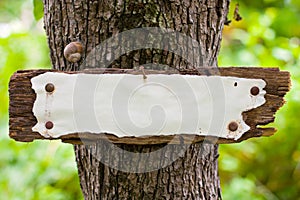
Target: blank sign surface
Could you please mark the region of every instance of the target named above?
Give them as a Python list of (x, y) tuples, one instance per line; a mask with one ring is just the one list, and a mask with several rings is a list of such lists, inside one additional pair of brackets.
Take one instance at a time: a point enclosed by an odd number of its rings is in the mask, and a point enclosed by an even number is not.
[[(98, 134), (103, 133), (113, 134), (119, 137), (131, 136), (136, 137), (182, 134), (191, 134), (235, 139), (236, 140), (251, 128), (243, 121), (242, 112), (258, 107), (265, 103), (264, 92), (265, 82), (260, 79), (250, 79), (219, 76), (174, 75), (165, 75), (161, 74), (149, 75), (144, 79), (142, 75), (119, 74), (67, 74), (55, 72), (47, 72), (31, 79), (32, 87), (37, 95), (34, 103), (33, 112), (38, 122), (32, 129), (45, 137), (51, 137), (56, 138), (63, 135), (86, 132)], [(47, 91), (47, 84), (52, 90)], [(55, 87), (50, 87), (49, 84)]]

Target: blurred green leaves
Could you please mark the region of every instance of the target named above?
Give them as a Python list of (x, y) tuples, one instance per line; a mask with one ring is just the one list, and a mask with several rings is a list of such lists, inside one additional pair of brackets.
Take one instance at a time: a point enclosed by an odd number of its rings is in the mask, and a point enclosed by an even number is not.
[(1, 199), (32, 199), (36, 200), (49, 199), (61, 199), (66, 200), (81, 199), (81, 192), (79, 188), (79, 182), (76, 170), (74, 154), (72, 150), (71, 145), (63, 144), (59, 141), (49, 143), (49, 141), (39, 141), (31, 143), (18, 143), (12, 140), (5, 139), (1, 141), (1, 153), (0, 166), (1, 170), (0, 175), (0, 195)]
[(0, 3), (0, 23), (3, 22), (5, 22), (13, 20), (19, 17), (20, 15), (24, 0), (17, 0), (11, 1), (5, 0), (1, 0)]
[[(267, 66), (283, 66), (286, 64), (296, 64), (300, 51), (299, 47), (300, 41), (300, 12), (294, 8), (298, 7), (291, 3), (284, 3), (284, 1), (241, 1), (240, 4), (240, 12), (244, 20), (237, 22), (234, 21), (229, 27), (225, 27), (223, 44), (219, 59), (219, 63), (224, 66), (229, 65), (243, 65), (252, 66), (256, 65)], [(229, 17), (232, 15), (235, 2), (231, 2), (231, 9)], [(259, 2), (259, 6), (255, 7), (258, 2)]]
[[(285, 106), (278, 111), (275, 122), (272, 126), (276, 127), (278, 131), (275, 135), (269, 138), (265, 138), (251, 139), (240, 144), (220, 145), (220, 173), (224, 199), (269, 199), (273, 200), (282, 199), (298, 199), (300, 195), (300, 146), (298, 141), (300, 140), (300, 124), (298, 121), (300, 117), (300, 15), (300, 5), (299, 1), (280, 1), (270, 0), (256, 1), (244, 0), (240, 2), (240, 13), (244, 20), (237, 22), (233, 22), (229, 27), (225, 27), (224, 31), (222, 48), (219, 57), (219, 66), (252, 66), (279, 67), (290, 72), (292, 77), (292, 88), (285, 98), (287, 102)], [(234, 6), (235, 2), (231, 2), (231, 14)]]
[(33, 13), (32, 1), (26, 0), (18, 0), (14, 1), (2, 0), (0, 3), (0, 106), (0, 131), (1, 135), (0, 146), (0, 150), (1, 154), (0, 159), (0, 199), (30, 199), (34, 200), (59, 199), (65, 200), (82, 199), (76, 167), (75, 159), (72, 145), (62, 144), (61, 142), (39, 141), (31, 143), (22, 143), (16, 142), (8, 138), (8, 85), (10, 76), (16, 71), (21, 69), (46, 68), (51, 68), (47, 43), (42, 24), (38, 19), (42, 17), (43, 10), (40, 6), (43, 1), (34, 1), (35, 5)]
[(34, 16), (37, 21), (41, 19), (43, 16), (43, 1), (41, 0), (33, 0), (34, 11), (33, 9)]

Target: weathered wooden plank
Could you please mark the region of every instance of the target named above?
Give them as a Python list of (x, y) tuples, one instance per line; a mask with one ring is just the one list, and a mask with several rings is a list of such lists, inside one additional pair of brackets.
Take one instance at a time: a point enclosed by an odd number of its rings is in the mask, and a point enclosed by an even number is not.
[[(268, 136), (272, 135), (277, 131), (273, 128), (260, 128), (259, 125), (265, 125), (274, 121), (274, 116), (276, 112), (284, 103), (284, 95), (289, 91), (290, 85), (290, 76), (289, 72), (281, 71), (277, 68), (259, 68), (237, 67), (230, 67), (226, 68), (218, 68), (218, 71), (214, 68), (203, 68), (195, 70), (185, 70), (176, 73), (184, 74), (207, 75), (233, 76), (241, 78), (252, 78), (263, 79), (267, 84), (265, 88), (267, 93), (265, 96), (266, 100), (265, 104), (257, 108), (243, 113), (243, 120), (252, 128), (247, 132), (238, 140), (219, 138), (190, 135), (169, 136), (133, 137), (125, 137), (119, 138), (110, 134), (97, 134), (85, 133), (75, 134), (64, 135), (59, 138), (64, 142), (73, 143), (92, 142), (99, 139), (108, 139), (115, 143), (138, 144), (159, 144), (171, 142), (174, 143), (182, 143), (199, 142), (205, 140), (209, 142), (226, 143), (233, 143), (242, 141), (253, 137)], [(46, 72), (56, 70), (24, 70), (22, 71), (17, 71), (11, 78), (9, 86), (10, 101), (9, 108), (9, 133), (10, 137), (18, 141), (26, 142), (30, 142), (36, 139), (46, 139), (50, 140), (54, 138), (45, 138), (38, 133), (30, 129), (38, 122), (32, 112), (32, 109), (36, 96), (31, 87), (31, 78)], [(76, 72), (60, 72), (63, 73), (119, 73), (142, 74), (142, 72), (130, 69), (95, 69)], [(145, 70), (146, 74), (173, 74), (177, 71), (161, 71)]]

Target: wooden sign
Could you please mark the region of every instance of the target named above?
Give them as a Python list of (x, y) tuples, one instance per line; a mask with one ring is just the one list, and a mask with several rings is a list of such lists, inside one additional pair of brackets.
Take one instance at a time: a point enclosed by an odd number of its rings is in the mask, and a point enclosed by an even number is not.
[[(76, 72), (64, 72), (52, 70), (38, 70), (18, 71), (12, 76), (9, 87), (10, 97), (10, 136), (18, 141), (28, 142), (37, 139), (60, 139), (64, 142), (74, 143), (91, 142), (100, 139), (108, 139), (115, 143), (138, 144), (185, 143), (199, 142), (205, 140), (211, 140), (218, 143), (227, 143), (238, 142), (252, 137), (267, 136), (274, 134), (276, 130), (272, 128), (260, 128), (259, 125), (264, 125), (274, 121), (274, 114), (284, 103), (283, 97), (289, 89), (290, 83), (289, 73), (280, 71), (275, 68), (218, 68), (218, 75), (215, 68), (202, 68), (198, 70), (186, 70), (176, 74), (170, 71), (157, 71), (147, 70), (143, 71), (128, 69), (99, 69)], [(152, 105), (158, 109), (152, 112), (148, 108)], [(164, 109), (159, 110), (159, 104)], [(128, 96), (132, 99), (128, 103)], [(135, 121), (134, 127), (130, 124)]]

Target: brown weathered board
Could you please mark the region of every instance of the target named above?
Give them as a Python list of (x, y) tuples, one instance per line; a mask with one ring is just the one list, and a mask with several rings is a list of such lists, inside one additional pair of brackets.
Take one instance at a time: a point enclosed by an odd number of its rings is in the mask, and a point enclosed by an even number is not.
[[(276, 112), (285, 102), (283, 98), (285, 94), (289, 91), (290, 85), (290, 76), (289, 72), (281, 71), (277, 68), (266, 68), (230, 67), (224, 68), (203, 68), (180, 71), (180, 74), (211, 75), (232, 76), (242, 78), (252, 78), (263, 79), (267, 84), (265, 88), (266, 93), (265, 97), (266, 103), (259, 107), (243, 113), (243, 120), (252, 128), (247, 132), (238, 140), (220, 138), (203, 136), (187, 135), (165, 136), (137, 137), (124, 137), (120, 138), (110, 134), (103, 134), (81, 133), (79, 137), (78, 133), (61, 136), (60, 138), (45, 138), (37, 132), (33, 132), (32, 127), (38, 122), (32, 112), (33, 105), (36, 95), (31, 86), (31, 78), (46, 72), (52, 71), (59, 72), (55, 70), (31, 70), (17, 71), (11, 78), (9, 86), (9, 94), (10, 98), (9, 109), (9, 136), (17, 141), (30, 142), (36, 139), (61, 139), (63, 142), (72, 143), (92, 142), (99, 139), (108, 139), (114, 143), (137, 144), (158, 144), (167, 143), (172, 140), (172, 143), (185, 143), (205, 141), (217, 143), (236, 143), (253, 137), (268, 136), (272, 135), (276, 132), (276, 128), (260, 128), (259, 125), (265, 125), (274, 121)], [(60, 72), (63, 73), (119, 73), (142, 74), (142, 72), (130, 69), (96, 69), (77, 72)], [(145, 74), (174, 74), (174, 71), (163, 71), (145, 70)]]

